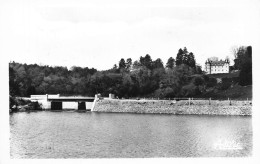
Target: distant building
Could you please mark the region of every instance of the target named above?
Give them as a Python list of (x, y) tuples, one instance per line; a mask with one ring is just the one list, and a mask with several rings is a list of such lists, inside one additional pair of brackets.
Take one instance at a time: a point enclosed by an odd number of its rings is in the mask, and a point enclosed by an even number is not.
[(229, 73), (229, 67), (230, 63), (228, 58), (227, 58), (224, 60), (218, 60), (218, 58), (217, 57), (213, 57), (208, 59), (207, 60), (205, 63), (205, 72), (208, 74), (214, 74), (225, 73)]

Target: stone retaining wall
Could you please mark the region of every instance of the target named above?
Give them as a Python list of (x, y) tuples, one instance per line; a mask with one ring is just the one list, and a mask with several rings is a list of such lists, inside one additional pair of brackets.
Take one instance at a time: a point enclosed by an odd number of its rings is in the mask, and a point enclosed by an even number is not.
[(106, 99), (96, 101), (95, 105), (92, 111), (101, 112), (118, 112), (141, 113), (154, 113), (177, 114), (195, 114), (199, 115), (203, 114), (212, 115), (251, 115), (252, 111), (252, 106), (251, 102), (245, 101), (232, 101), (230, 106), (230, 101), (206, 100), (194, 100), (190, 101), (186, 100), (177, 101), (167, 100), (128, 100)]

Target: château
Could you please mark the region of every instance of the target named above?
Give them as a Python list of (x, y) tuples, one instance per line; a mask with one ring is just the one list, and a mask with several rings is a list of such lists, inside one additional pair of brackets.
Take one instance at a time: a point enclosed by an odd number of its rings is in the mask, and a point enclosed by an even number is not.
[(228, 58), (227, 58), (224, 60), (218, 60), (218, 58), (216, 57), (211, 57), (213, 58), (208, 58), (206, 62), (205, 63), (205, 72), (208, 74), (214, 74), (225, 73), (229, 73), (229, 67), (230, 63)]

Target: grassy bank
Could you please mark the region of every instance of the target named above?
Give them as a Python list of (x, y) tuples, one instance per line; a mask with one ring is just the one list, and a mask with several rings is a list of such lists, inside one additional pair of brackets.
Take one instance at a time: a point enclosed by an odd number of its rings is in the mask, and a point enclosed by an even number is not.
[(245, 86), (235, 85), (225, 90), (221, 90), (213, 88), (213, 89), (198, 96), (196, 96), (194, 97), (201, 98), (207, 98), (222, 99), (226, 99), (241, 100), (247, 100), (247, 97), (250, 100), (252, 100), (252, 85), (248, 86)]

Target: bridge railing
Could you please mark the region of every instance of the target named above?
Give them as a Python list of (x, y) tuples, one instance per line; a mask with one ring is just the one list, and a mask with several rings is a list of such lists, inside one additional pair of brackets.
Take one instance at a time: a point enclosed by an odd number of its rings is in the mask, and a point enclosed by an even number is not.
[(55, 95), (51, 95), (45, 94), (47, 95), (32, 95), (29, 97), (33, 100), (40, 100), (50, 98), (57, 98), (61, 96), (59, 94)]
[(189, 98), (185, 97), (179, 98), (148, 98), (142, 97), (144, 98), (129, 98), (124, 100), (154, 100), (167, 101), (165, 100), (176, 101), (174, 102), (178, 101), (178, 104), (189, 105), (234, 105), (241, 106), (248, 105), (252, 105), (252, 99), (232, 99), (225, 99), (207, 98)]
[(243, 99), (241, 98), (239, 99), (235, 98), (237, 99), (225, 98), (199, 98), (187, 97), (183, 97), (167, 98), (151, 97), (131, 97), (127, 98), (120, 98), (123, 99), (138, 100), (178, 100), (176, 101), (181, 100), (190, 100), (188, 99), (193, 100), (213, 100), (226, 101), (224, 100), (233, 101), (252, 101), (252, 99), (250, 98)]

